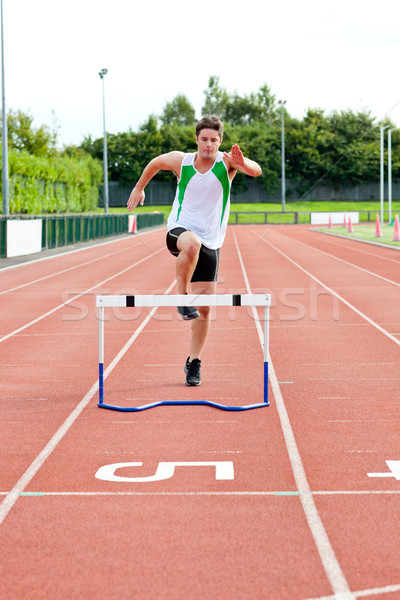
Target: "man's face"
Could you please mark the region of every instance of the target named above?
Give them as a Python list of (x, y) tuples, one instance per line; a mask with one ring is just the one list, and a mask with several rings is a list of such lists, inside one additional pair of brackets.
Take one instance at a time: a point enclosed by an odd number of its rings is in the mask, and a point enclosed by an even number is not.
[(200, 158), (205, 159), (214, 160), (221, 144), (222, 140), (217, 130), (211, 129), (202, 129), (199, 134), (199, 136), (196, 136), (196, 140), (198, 147), (198, 153)]

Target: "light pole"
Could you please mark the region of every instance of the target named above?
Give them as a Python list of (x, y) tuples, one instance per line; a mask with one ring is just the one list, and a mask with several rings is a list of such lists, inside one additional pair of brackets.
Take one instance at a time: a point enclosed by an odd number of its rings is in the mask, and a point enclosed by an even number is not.
[(285, 184), (285, 146), (284, 123), (284, 105), (286, 104), (286, 100), (279, 100), (278, 102), (281, 106), (281, 192), (282, 212), (285, 212), (286, 182)]
[(388, 125), (380, 127), (380, 204), (381, 220), (381, 224), (383, 224), (384, 214), (384, 131), (390, 127)]
[(108, 176), (107, 142), (106, 126), (105, 115), (105, 103), (104, 82), (104, 78), (108, 71), (108, 70), (104, 68), (100, 70), (99, 75), (102, 81), (103, 112), (103, 159), (104, 179), (104, 183), (103, 187), (104, 193), (104, 205), (105, 213), (108, 214), (109, 204)]
[(392, 217), (392, 168), (391, 145), (391, 132), (399, 128), (393, 128), (388, 130), (388, 221), (391, 225)]
[(2, 184), (3, 206), (3, 216), (9, 216), (9, 180), (8, 176), (9, 172), (8, 161), (8, 141), (7, 120), (5, 94), (5, 79), (4, 56), (4, 45), (3, 22), (3, 0), (1, 0), (1, 57), (2, 79)]

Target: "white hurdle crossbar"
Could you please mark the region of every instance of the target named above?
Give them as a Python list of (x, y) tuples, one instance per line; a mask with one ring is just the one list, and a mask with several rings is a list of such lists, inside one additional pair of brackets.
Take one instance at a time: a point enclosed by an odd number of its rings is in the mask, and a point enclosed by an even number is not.
[[(136, 412), (162, 405), (206, 405), (229, 411), (237, 411), (246, 410), (268, 406), (268, 365), (269, 343), (269, 309), (271, 305), (271, 294), (220, 294), (180, 295), (116, 295), (96, 296), (96, 305), (98, 309), (99, 331), (99, 407), (126, 412)], [(251, 405), (237, 406), (229, 406), (209, 401), (180, 400), (182, 401), (169, 400), (161, 401), (137, 407), (122, 407), (104, 403), (104, 309), (108, 307), (175, 307), (179, 306), (252, 306), (259, 306), (264, 307), (264, 326), (263, 347), (264, 369), (263, 402)]]

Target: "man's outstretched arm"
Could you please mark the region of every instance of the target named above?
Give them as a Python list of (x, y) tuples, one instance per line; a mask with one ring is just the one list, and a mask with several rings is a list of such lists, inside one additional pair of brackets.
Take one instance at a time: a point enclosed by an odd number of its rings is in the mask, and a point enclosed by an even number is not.
[(252, 160), (244, 156), (239, 146), (236, 144), (232, 146), (231, 153), (224, 152), (224, 156), (228, 163), (228, 170), (237, 170), (245, 174), (251, 176), (256, 177), (261, 176), (262, 170), (259, 164)]
[(152, 178), (161, 170), (174, 171), (179, 178), (182, 161), (184, 156), (184, 152), (173, 151), (156, 157), (150, 161), (143, 171), (141, 176), (132, 191), (127, 204), (128, 210), (134, 210), (139, 204), (143, 205), (145, 197), (144, 189)]

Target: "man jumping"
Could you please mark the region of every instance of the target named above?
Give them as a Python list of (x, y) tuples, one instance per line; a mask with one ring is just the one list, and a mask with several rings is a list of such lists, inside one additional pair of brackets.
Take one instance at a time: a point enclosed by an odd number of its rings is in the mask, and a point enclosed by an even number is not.
[[(161, 170), (173, 171), (178, 179), (176, 194), (167, 223), (168, 230), (166, 242), (169, 251), (176, 257), (176, 277), (178, 294), (187, 294), (190, 288), (191, 294), (215, 294), (219, 262), (219, 253), (225, 237), (230, 207), (230, 187), (237, 171), (255, 177), (261, 175), (261, 167), (255, 162), (245, 157), (237, 144), (233, 145), (230, 153), (218, 151), (223, 139), (223, 125), (218, 116), (206, 115), (196, 124), (196, 135), (197, 151), (193, 153), (174, 151), (156, 157), (147, 165), (131, 193), (127, 206), (130, 211), (144, 203), (145, 195), (144, 189), (151, 179)], [(178, 307), (178, 312), (184, 320), (192, 320), (190, 353), (184, 368), (186, 375), (186, 386), (196, 386), (201, 384), (200, 370), (201, 362), (200, 357), (206, 341), (210, 324), (210, 307)]]

